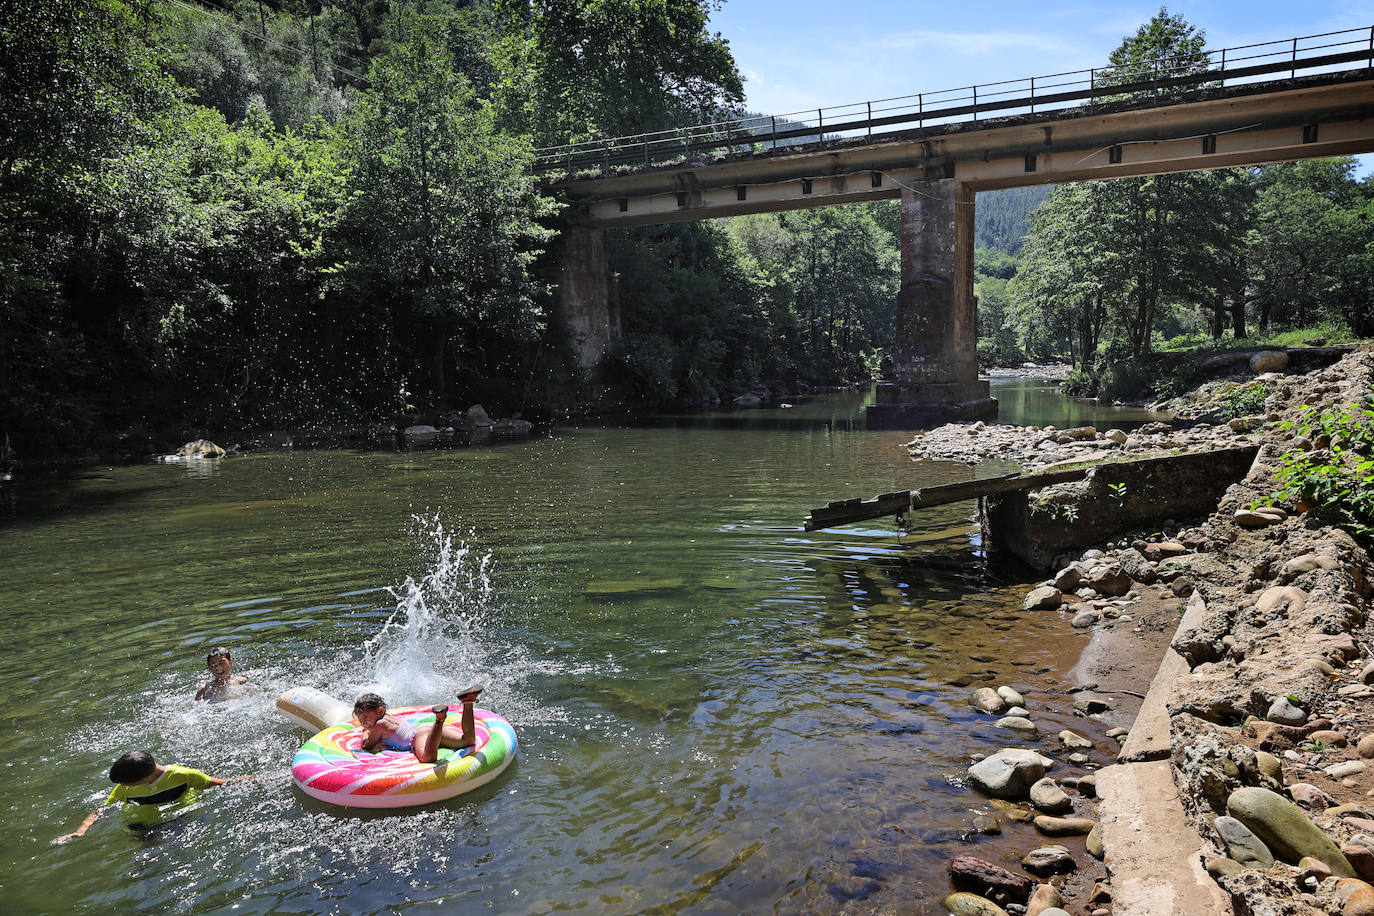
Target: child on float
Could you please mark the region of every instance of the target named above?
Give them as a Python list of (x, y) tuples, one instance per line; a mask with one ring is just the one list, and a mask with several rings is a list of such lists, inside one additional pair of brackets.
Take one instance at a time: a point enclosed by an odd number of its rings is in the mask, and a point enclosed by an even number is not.
[(460, 692), (458, 699), (462, 705), (461, 728), (445, 724), (449, 709), (447, 705), (435, 705), (431, 709), (435, 717), (434, 723), (424, 728), (410, 721), (398, 719), (388, 714), (385, 702), (378, 694), (366, 693), (357, 698), (352, 712), (363, 727), (363, 751), (375, 752), (384, 746), (389, 750), (412, 751), (421, 763), (436, 763), (440, 747), (459, 750), (474, 746), (476, 742), (474, 707), (476, 698), (484, 688), (480, 685), (473, 685)]
[(202, 686), (195, 695), (195, 701), (206, 700), (212, 702), (219, 702), (228, 698), (231, 688), (246, 684), (249, 680), (244, 676), (232, 674), (233, 660), (229, 649), (215, 646), (206, 656), (206, 665), (211, 675), (211, 680)]
[[(116, 785), (102, 806), (88, 815), (74, 832), (57, 837), (53, 842), (60, 845), (85, 834), (109, 806), (120, 803), (132, 827), (155, 827), (165, 814), (191, 805), (202, 790), (234, 781), (213, 777), (193, 768), (177, 765), (159, 765), (147, 751), (127, 752), (115, 760), (109, 771), (109, 777)], [(246, 779), (250, 777), (242, 776), (235, 779)]]

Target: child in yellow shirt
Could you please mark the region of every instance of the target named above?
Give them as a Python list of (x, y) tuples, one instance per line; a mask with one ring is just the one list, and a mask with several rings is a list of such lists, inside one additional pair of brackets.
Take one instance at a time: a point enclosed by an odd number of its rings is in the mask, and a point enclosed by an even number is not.
[(84, 835), (109, 806), (119, 803), (132, 827), (154, 827), (167, 814), (188, 806), (194, 802), (202, 790), (224, 784), (230, 780), (212, 777), (198, 770), (180, 765), (158, 765), (152, 755), (144, 751), (128, 752), (115, 760), (110, 770), (110, 780), (117, 784), (101, 807), (87, 816), (75, 831), (56, 838), (53, 843), (61, 844)]

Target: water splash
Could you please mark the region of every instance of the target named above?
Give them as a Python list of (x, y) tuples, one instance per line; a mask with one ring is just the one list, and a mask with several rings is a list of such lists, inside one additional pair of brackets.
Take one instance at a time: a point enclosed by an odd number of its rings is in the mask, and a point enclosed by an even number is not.
[(395, 705), (447, 698), (486, 669), (489, 651), (484, 639), (487, 624), (493, 617), (493, 554), (481, 552), (455, 537), (437, 517), (415, 519), (418, 540), (429, 545), (433, 552), (428, 572), (417, 580), (409, 575), (400, 586), (386, 588), (397, 604), (379, 632), (364, 643), (366, 666), (374, 683), (369, 687)]

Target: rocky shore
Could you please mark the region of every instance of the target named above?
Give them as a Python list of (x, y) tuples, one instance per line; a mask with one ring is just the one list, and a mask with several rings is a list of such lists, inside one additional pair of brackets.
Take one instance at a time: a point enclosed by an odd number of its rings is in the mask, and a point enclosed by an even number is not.
[[(1365, 347), (1330, 367), (1301, 375), (1274, 373), (1262, 376), (1269, 392), (1262, 412), (1221, 422), (1156, 423), (1128, 433), (956, 424), (918, 435), (908, 445), (916, 456), (967, 461), (1012, 457), (1030, 471), (1067, 461), (1110, 460), (1112, 455), (1221, 448), (1246, 439), (1260, 446), (1247, 476), (1225, 492), (1211, 516), (1085, 552), (1026, 595), (1025, 608), (1072, 615), (1073, 625), (1095, 631), (1071, 701), (1080, 715), (1110, 716), (1124, 695), (1094, 682), (1094, 669), (1111, 671), (1103, 660), (1131, 653), (1149, 655), (1155, 644), (1136, 622), (1165, 607), (1161, 628), (1176, 631), (1147, 693), (1139, 683), (1142, 707), (1131, 728), (1111, 732), (1123, 744), (1117, 764), (1092, 773), (1073, 730), (1059, 732), (1051, 749), (1040, 738), (1029, 703), (1009, 687), (976, 690), (969, 701), (1018, 740), (968, 768), (969, 784), (1032, 822), (1044, 843), (1024, 853), (1020, 872), (964, 855), (949, 863), (954, 892), (942, 902), (956, 916), (1096, 914), (1374, 915), (1374, 662), (1374, 624), (1367, 623), (1370, 557), (1350, 535), (1291, 504), (1266, 508), (1284, 451), (1327, 447), (1298, 437), (1283, 421), (1296, 420), (1305, 408), (1362, 403), (1374, 380), (1374, 350)], [(1087, 834), (1087, 852), (1106, 864), (1076, 863), (1059, 838)]]

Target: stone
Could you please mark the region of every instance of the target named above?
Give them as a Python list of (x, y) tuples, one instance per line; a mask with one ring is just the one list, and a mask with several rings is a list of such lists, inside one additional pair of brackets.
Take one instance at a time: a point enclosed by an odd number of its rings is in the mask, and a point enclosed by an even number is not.
[(1031, 873), (1042, 877), (1054, 874), (1068, 873), (1076, 868), (1076, 863), (1066, 847), (1058, 845), (1039, 847), (1025, 855), (1021, 860), (1024, 868)]
[(1044, 777), (1047, 766), (1053, 762), (1033, 751), (1010, 748), (1000, 750), (970, 767), (968, 773), (971, 782), (978, 790), (998, 798), (1016, 800), (1026, 798), (1032, 784)]
[(1006, 685), (997, 687), (996, 694), (1010, 707), (1024, 707), (1025, 703), (1024, 697), (1016, 690)]
[(1247, 827), (1240, 821), (1230, 816), (1221, 816), (1214, 821), (1214, 827), (1224, 843), (1229, 857), (1239, 863), (1244, 867), (1265, 870), (1274, 864), (1274, 858), (1267, 846)]
[(1096, 591), (1102, 594), (1114, 596), (1124, 595), (1131, 587), (1131, 577), (1122, 571), (1121, 567), (1117, 565), (1111, 565), (1095, 568), (1090, 574), (1088, 585)]
[(1368, 685), (1374, 684), (1374, 663), (1370, 663), (1363, 668), (1360, 674), (1360, 679), (1363, 684)]
[(1056, 783), (1051, 777), (1044, 777), (1033, 784), (1030, 789), (1029, 796), (1031, 804), (1039, 810), (1052, 814), (1058, 814), (1071, 810), (1073, 806), (1071, 799)]
[(1041, 586), (1032, 590), (1025, 599), (1022, 606), (1022, 610), (1044, 610), (1058, 608), (1063, 602), (1063, 596), (1059, 589), (1052, 586)]
[(211, 441), (204, 439), (198, 439), (186, 443), (178, 449), (175, 454), (179, 457), (200, 459), (207, 458), (222, 458), (227, 454), (226, 450)]
[(994, 689), (987, 687), (980, 687), (974, 691), (972, 699), (975, 706), (985, 712), (995, 714), (1000, 713), (1006, 709), (1007, 704)]
[(1255, 605), (1256, 612), (1266, 617), (1278, 614), (1288, 617), (1295, 617), (1305, 608), (1306, 592), (1294, 586), (1272, 586), (1262, 593)]
[(1077, 788), (1079, 792), (1083, 797), (1088, 798), (1096, 797), (1096, 774), (1088, 773), (1078, 778)]
[(1374, 916), (1374, 887), (1365, 882), (1355, 878), (1347, 878), (1337, 881), (1333, 889), (1335, 898), (1341, 907), (1341, 916)]
[(1289, 560), (1284, 564), (1282, 574), (1285, 581), (1289, 581), (1318, 568), (1318, 561), (1316, 555), (1309, 553)]
[(1319, 787), (1306, 783), (1299, 782), (1288, 786), (1288, 792), (1294, 803), (1307, 810), (1316, 813), (1322, 812), (1335, 803), (1334, 799)]
[(1282, 520), (1274, 516), (1262, 514), (1251, 510), (1242, 509), (1235, 511), (1233, 518), (1235, 522), (1242, 527), (1250, 529), (1257, 529), (1266, 527), (1277, 523)]
[(475, 404), (470, 406), (466, 412), (466, 418), (469, 425), (474, 428), (491, 426), (492, 422), (483, 406), (479, 404)]
[(1267, 776), (1276, 780), (1281, 781), (1282, 775), (1282, 763), (1277, 757), (1266, 751), (1256, 751), (1256, 761), (1260, 772)]
[(1357, 752), (1361, 758), (1369, 759), (1374, 757), (1374, 734), (1362, 736), (1357, 745)]
[(1094, 826), (1087, 836), (1085, 843), (1085, 849), (1092, 857), (1100, 861), (1104, 858), (1105, 850), (1103, 840), (1101, 823)]
[(1308, 633), (1305, 638), (1308, 643), (1317, 647), (1328, 657), (1339, 657), (1343, 662), (1352, 660), (1358, 657), (1359, 650), (1351, 634), (1347, 633), (1334, 634)]
[(1028, 899), (1035, 883), (1023, 874), (1017, 874), (985, 860), (972, 856), (958, 856), (950, 861), (948, 868), (952, 883), (957, 889), (971, 892), (1000, 903), (1011, 902), (1023, 902)]
[(1173, 594), (1178, 597), (1185, 598), (1191, 596), (1195, 588), (1194, 583), (1187, 575), (1176, 577), (1170, 584), (1170, 588)]
[(1204, 867), (1214, 879), (1236, 876), (1246, 870), (1242, 864), (1230, 858), (1219, 856), (1209, 856), (1204, 859)]
[(1286, 697), (1279, 697), (1271, 703), (1266, 714), (1267, 721), (1274, 722), (1282, 725), (1297, 726), (1303, 725), (1307, 720), (1307, 713), (1299, 707), (1294, 704)]
[(1367, 881), (1374, 879), (1374, 851), (1363, 845), (1351, 842), (1341, 848), (1341, 852), (1351, 864), (1359, 877)]
[(1040, 911), (1039, 916), (1070, 916), (1070, 914), (1065, 910), (1059, 907), (1050, 907)]
[(1326, 767), (1322, 770), (1333, 779), (1340, 779), (1364, 772), (1366, 768), (1366, 764), (1359, 760), (1341, 761)]
[(1048, 910), (1052, 908), (1061, 908), (1065, 901), (1058, 888), (1048, 884), (1043, 884), (1035, 886), (1026, 904), (1026, 916), (1042, 916)]
[(1096, 823), (1092, 820), (1087, 818), (1067, 817), (1058, 817), (1046, 815), (1041, 815), (1034, 818), (1033, 825), (1042, 833), (1048, 836), (1083, 836), (1089, 834)]
[(1249, 367), (1251, 372), (1256, 375), (1271, 372), (1282, 372), (1287, 368), (1289, 359), (1287, 352), (1282, 350), (1265, 350), (1253, 354), (1249, 360)]
[(1310, 856), (1302, 859), (1298, 864), (1300, 872), (1300, 880), (1313, 879), (1318, 883), (1331, 876), (1331, 870), (1325, 863)]
[(1119, 445), (1124, 445), (1129, 438), (1127, 433), (1119, 429), (1114, 428), (1108, 430), (1103, 434), (1104, 438), (1113, 442)]
[(1133, 547), (1122, 551), (1118, 558), (1118, 563), (1122, 571), (1135, 581), (1145, 584), (1152, 584), (1158, 577), (1158, 571), (1154, 564), (1139, 550)]
[(1085, 610), (1076, 614), (1071, 621), (1071, 627), (1082, 629), (1089, 628), (1096, 624), (1101, 617), (1096, 611), (1090, 610)]
[(1312, 732), (1308, 737), (1310, 741), (1316, 742), (1320, 742), (1330, 747), (1346, 747), (1348, 744), (1348, 739), (1342, 732), (1332, 730), (1323, 729)]
[(999, 835), (1002, 831), (1001, 823), (999, 819), (992, 815), (988, 814), (979, 814), (974, 817), (972, 821), (972, 826), (975, 832), (984, 835)]
[(1260, 787), (1243, 787), (1231, 793), (1227, 801), (1227, 814), (1241, 822), (1263, 841), (1272, 853), (1290, 863), (1296, 863), (1309, 854), (1331, 866), (1333, 875), (1352, 878), (1355, 872), (1336, 846), (1296, 805), (1274, 792)]
[(1033, 736), (1039, 734), (1038, 728), (1032, 720), (1019, 716), (1004, 716), (993, 723), (995, 727), (1003, 728)]
[(1058, 740), (1060, 744), (1066, 748), (1084, 750), (1093, 748), (1094, 744), (1091, 740), (1071, 730), (1066, 729), (1058, 733)]
[(942, 906), (953, 916), (1008, 916), (1007, 911), (994, 903), (982, 897), (966, 892), (955, 892), (942, 900)]
[(1059, 571), (1053, 579), (1053, 585), (1063, 592), (1070, 593), (1076, 591), (1084, 579), (1079, 569), (1072, 565)]

